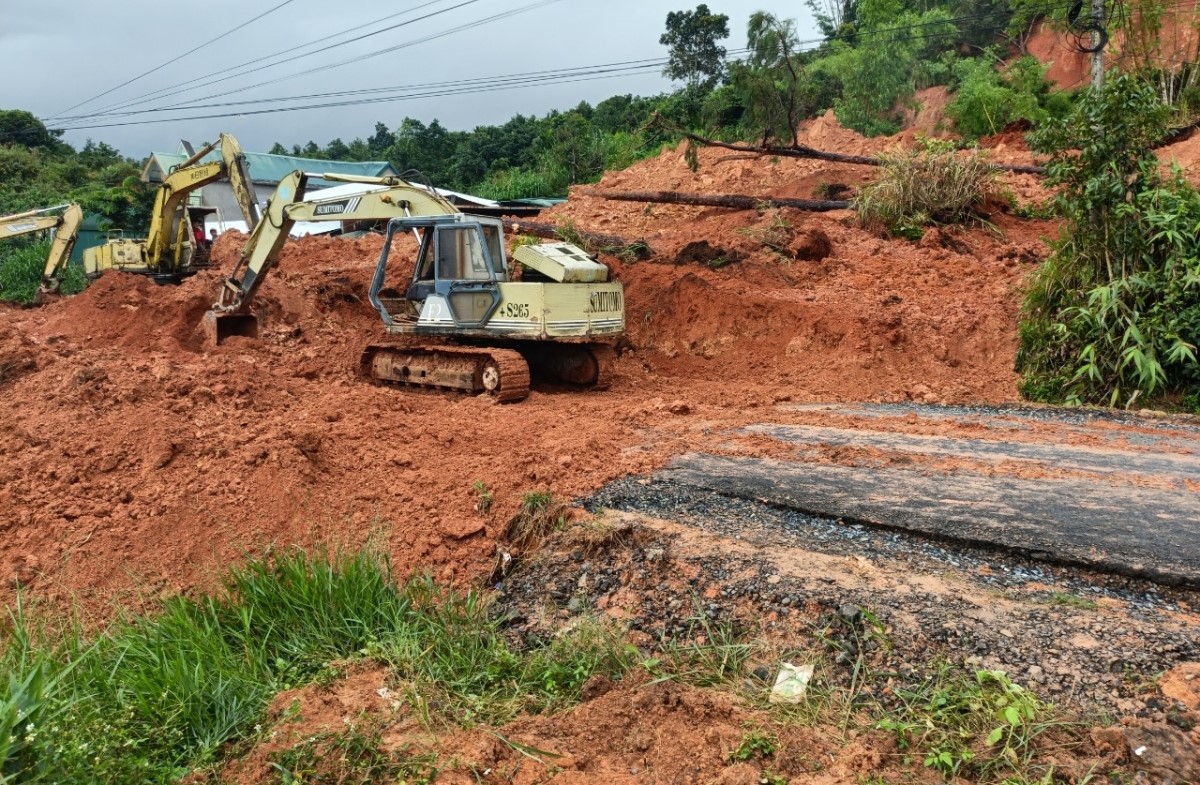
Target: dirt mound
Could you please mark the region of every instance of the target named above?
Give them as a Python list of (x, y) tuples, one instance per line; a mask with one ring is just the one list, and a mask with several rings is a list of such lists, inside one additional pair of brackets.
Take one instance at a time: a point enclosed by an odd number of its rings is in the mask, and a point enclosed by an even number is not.
[[(732, 210), (605, 201), (577, 188), (569, 202), (550, 212), (551, 219), (574, 222), (581, 228), (647, 239), (657, 255), (648, 262), (614, 265), (626, 287), (630, 341), (656, 373), (694, 377), (714, 374), (787, 386), (801, 396), (880, 399), (1007, 400), (1016, 397), (1013, 364), (1018, 290), (1029, 269), (1045, 254), (1038, 237), (1049, 225), (1029, 226), (998, 216), (1008, 231), (962, 230), (931, 233), (922, 244), (880, 238), (858, 228), (849, 212), (815, 214), (792, 210)], [(874, 175), (872, 168), (790, 158), (753, 159), (718, 150), (701, 150), (699, 171), (689, 171), (681, 150), (667, 152), (603, 179), (600, 188), (813, 197), (840, 183), (862, 184)], [(834, 135), (833, 121), (825, 117), (809, 127)]]
[[(255, 302), (263, 336), (209, 347), (195, 329), (245, 244), (246, 236), (227, 232), (214, 247), (214, 268), (172, 287), (134, 276), (106, 274), (83, 294), (41, 308), (5, 310), (0, 335), (8, 356), (27, 358), (0, 386), (0, 578), (97, 601), (136, 589), (132, 602), (210, 582), (224, 563), (273, 545), (329, 541), (352, 545), (372, 538), (388, 547), (400, 571), (431, 570), (442, 579), (488, 574), (504, 531), (526, 492), (550, 489), (562, 498), (584, 493), (620, 476), (654, 469), (679, 452), (729, 444), (722, 431), (753, 420), (755, 408), (786, 400), (889, 400), (1002, 401), (1016, 398), (1013, 360), (1019, 285), (1044, 250), (1037, 237), (1052, 228), (997, 216), (997, 229), (931, 233), (923, 243), (881, 239), (858, 228), (848, 213), (708, 209), (605, 202), (580, 192), (546, 217), (592, 230), (649, 239), (656, 256), (630, 264), (607, 258), (627, 291), (628, 338), (610, 391), (586, 393), (540, 385), (520, 406), (497, 406), (487, 399), (373, 386), (357, 375), (361, 349), (381, 331), (365, 293), (381, 250), (381, 238), (306, 237), (289, 242)], [(680, 150), (667, 151), (624, 172), (607, 174), (603, 186), (809, 197), (836, 187), (855, 188), (875, 175), (873, 169), (811, 160), (756, 158), (702, 150), (700, 171), (690, 172)], [(870, 152), (888, 140), (858, 140), (825, 117), (808, 125), (805, 139)], [(401, 238), (396, 256), (411, 261), (413, 241)], [(490, 506), (480, 504), (480, 483), (494, 496)]]

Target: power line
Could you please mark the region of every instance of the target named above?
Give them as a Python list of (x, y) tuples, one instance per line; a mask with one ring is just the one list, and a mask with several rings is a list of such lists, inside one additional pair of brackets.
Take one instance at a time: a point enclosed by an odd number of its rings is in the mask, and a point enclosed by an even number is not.
[(167, 61), (112, 88), (59, 112), (56, 116), (62, 115), (77, 108), (118, 90), (190, 55), (222, 39), (264, 17), (294, 2), (294, 0), (285, 0), (281, 3), (243, 23), (236, 26), (180, 55)]
[[(157, 106), (144, 111), (166, 111), (178, 109), (204, 109), (209, 107), (194, 105), (200, 101), (223, 97), (256, 88), (362, 61), (438, 39), (559, 2), (562, 0), (537, 0), (539, 1), (517, 8), (508, 10), (436, 33), (337, 62), (312, 68), (216, 94), (191, 99), (172, 106)], [(105, 127), (93, 125), (81, 125), (77, 123), (64, 125), (65, 131), (80, 128)], [(468, 0), (455, 8), (472, 3), (479, 0)], [(83, 116), (82, 120), (97, 119), (91, 116)], [(247, 74), (239, 74), (228, 78)]]
[(312, 104), (312, 106), (293, 107), (280, 107), (268, 109), (257, 109), (250, 112), (233, 112), (188, 116), (184, 118), (173, 118), (153, 120), (128, 120), (124, 122), (111, 122), (104, 124), (76, 126), (77, 130), (84, 128), (112, 128), (124, 126), (155, 125), (165, 122), (185, 122), (189, 120), (213, 120), (219, 118), (239, 118), (245, 116), (286, 112), (297, 112), (308, 109), (326, 109), (347, 106), (362, 106), (373, 103), (385, 103), (423, 98), (434, 98), (448, 96), (480, 94), (478, 92), (498, 92), (504, 90), (519, 90), (535, 84), (572, 84), (580, 82), (595, 82), (595, 80), (634, 76), (634, 73), (618, 73), (601, 76), (588, 76), (575, 79), (543, 80), (539, 83), (531, 83), (527, 80), (501, 85), (482, 85), (471, 88), (433, 92), (418, 95), (366, 98), (356, 101), (348, 101)]
[(484, 81), (498, 82), (527, 79), (537, 79), (546, 75), (558, 75), (569, 76), (596, 69), (642, 69), (663, 67), (667, 62), (667, 58), (654, 58), (584, 66), (515, 73), (492, 77), (479, 77), (439, 82), (398, 85), (268, 98), (260, 98), (209, 104), (202, 107), (188, 106), (176, 108), (160, 108), (108, 113), (105, 117), (118, 117), (157, 113), (164, 111), (183, 111), (189, 109), (205, 109), (249, 105), (254, 105), (324, 98), (377, 94), (398, 91), (405, 91), (452, 87)]
[[(376, 30), (353, 39), (336, 43), (308, 52), (297, 54), (295, 50), (307, 48), (397, 17), (406, 15), (440, 3), (446, 0), (430, 0), (412, 8), (387, 15), (366, 23), (348, 28), (339, 32), (318, 38), (308, 42), (215, 71), (208, 74), (161, 88), (108, 106), (89, 114), (63, 118), (61, 113), (51, 118), (68, 121), (91, 118), (108, 114), (113, 110), (125, 108), (176, 95), (206, 86), (242, 76), (353, 43), (433, 17), (479, 1), (471, 0), (417, 18)], [(283, 55), (292, 55), (276, 62), (220, 79), (205, 81), (219, 75)], [(204, 82), (193, 87), (184, 87), (197, 82)]]
[[(570, 83), (624, 77), (665, 65), (666, 57), (596, 65), (412, 85), (368, 88), (265, 99), (226, 102), (199, 106), (190, 101), (171, 107), (160, 107), (123, 113), (110, 113), (113, 117), (170, 111), (201, 110), (226, 107), (355, 96), (374, 96), (368, 98), (202, 115), (104, 124), (75, 125), (76, 129), (127, 126), (333, 108), (516, 89), (523, 86)], [(892, 42), (943, 39), (959, 34), (955, 29), (932, 30), (920, 35), (898, 36), (898, 32), (950, 25), (961, 21), (983, 18), (983, 13), (859, 33), (856, 38), (859, 42), (888, 43)], [(515, 9), (416, 41), (404, 43), (383, 51), (371, 53), (346, 61), (310, 69), (307, 73), (335, 67), (445, 36), (452, 33), (557, 1), (544, 0), (519, 9)], [(796, 42), (800, 46), (810, 45), (808, 52), (828, 42), (828, 38)], [(1067, 7), (1066, 3), (1043, 6), (1044, 11)], [(745, 49), (731, 51), (728, 56), (747, 53)], [(211, 97), (220, 97), (242, 91), (235, 90)], [(1186, 0), (1173, 0), (1172, 5), (1181, 5)], [(273, 81), (283, 81), (294, 74)]]
[[(538, 3), (509, 11), (431, 36), (415, 40), (339, 62), (321, 66), (219, 93), (189, 99), (173, 105), (152, 107), (137, 113), (143, 113), (189, 109), (207, 109), (225, 105), (222, 104), (198, 105), (202, 101), (224, 97), (258, 87), (342, 66), (392, 52), (463, 30), (501, 18), (552, 3), (559, 0), (544, 0)], [(912, 37), (897, 37), (892, 34), (905, 30), (912, 30), (950, 25), (960, 22), (983, 18), (987, 14), (973, 14), (957, 17), (890, 28), (869, 32), (858, 33), (854, 38), (859, 41), (871, 40), (877, 37), (888, 36), (882, 42), (919, 39)], [(79, 125), (77, 121), (108, 117), (130, 116), (134, 113), (124, 113), (113, 111), (81, 116), (75, 119), (75, 124), (67, 123), (65, 129), (98, 127), (93, 125)], [(830, 39), (811, 39), (796, 42), (803, 52), (806, 45), (816, 48), (842, 36), (836, 36)], [(262, 69), (253, 69), (207, 83), (213, 84), (253, 73)], [(957, 31), (947, 30), (937, 36), (925, 36), (925, 38), (954, 35)], [(323, 51), (323, 49), (289, 58), (293, 60)], [(271, 67), (289, 61), (285, 60), (265, 67)]]

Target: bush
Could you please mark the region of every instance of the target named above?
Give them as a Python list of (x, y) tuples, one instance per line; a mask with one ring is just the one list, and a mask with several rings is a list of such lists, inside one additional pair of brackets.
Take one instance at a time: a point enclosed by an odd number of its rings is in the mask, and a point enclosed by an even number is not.
[[(0, 245), (0, 300), (29, 304), (34, 302), (40, 285), (50, 249), (50, 242), (26, 243), (15, 241)], [(74, 294), (82, 291), (87, 284), (82, 265), (69, 263), (63, 270), (59, 291), (63, 294)]]
[(1027, 56), (1014, 61), (1004, 72), (996, 70), (990, 57), (958, 61), (954, 69), (958, 85), (952, 101), (946, 106), (946, 114), (954, 120), (956, 130), (965, 137), (971, 138), (998, 133), (1014, 123), (1023, 122), (1036, 126), (1053, 117), (1062, 117), (1069, 109), (1069, 98), (1060, 92), (1050, 93), (1050, 83), (1045, 80), (1046, 69), (1032, 57)]
[(929, 143), (924, 150), (916, 150), (880, 155), (883, 162), (878, 179), (861, 189), (854, 202), (861, 223), (868, 228), (914, 239), (920, 237), (926, 225), (962, 223), (977, 219), (979, 208), (996, 193), (996, 175), (981, 152), (958, 153), (949, 145)]
[(1117, 76), (1100, 92), (1088, 92), (1069, 119), (1052, 123), (1033, 137), (1036, 144), (1052, 153), (1047, 184), (1060, 188), (1056, 203), (1067, 221), (1049, 259), (1036, 273), (1027, 294), (1020, 333), (1018, 368), (1024, 375), (1022, 390), (1037, 397), (1128, 406), (1140, 398), (1200, 391), (1200, 370), (1195, 353), (1200, 334), (1200, 194), (1177, 172), (1163, 179), (1152, 146), (1164, 136), (1167, 112), (1152, 87), (1129, 76)]

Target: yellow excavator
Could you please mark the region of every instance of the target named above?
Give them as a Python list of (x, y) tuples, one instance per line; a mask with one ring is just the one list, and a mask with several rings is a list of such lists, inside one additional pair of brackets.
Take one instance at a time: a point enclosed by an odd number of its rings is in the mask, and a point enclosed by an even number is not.
[[(612, 345), (623, 334), (625, 325), (623, 286), (609, 279), (609, 270), (576, 246), (562, 242), (518, 247), (512, 256), (521, 266), (521, 280), (513, 280), (500, 219), (465, 215), (433, 189), (398, 178), (367, 178), (294, 172), (281, 181), (231, 276), (225, 280), (204, 325), (216, 344), (232, 336), (258, 337), (258, 319), (252, 310), (253, 298), (277, 259), (295, 221), (387, 221), (386, 239), (369, 288), (369, 301), (381, 316), (388, 339), (368, 345), (362, 354), (362, 374), (378, 382), (449, 389), (493, 396), (501, 402), (520, 401), (528, 395), (531, 369), (538, 375), (580, 386), (606, 388), (614, 355)], [(410, 280), (388, 279), (395, 241), (412, 233), (419, 247)], [(309, 178), (370, 184), (379, 188), (350, 196), (306, 198)]]
[(43, 208), (6, 216), (0, 216), (0, 238), (12, 238), (42, 231), (53, 231), (54, 234), (44, 271), (39, 293), (51, 293), (57, 290), (61, 273), (67, 264), (83, 221), (82, 207), (74, 203), (64, 203), (53, 207)]
[[(159, 282), (176, 282), (208, 265), (208, 248), (194, 239), (196, 222), (201, 220), (202, 208), (184, 208), (188, 193), (221, 179), (229, 179), (250, 230), (255, 227), (259, 219), (259, 208), (244, 153), (235, 138), (223, 132), (217, 141), (206, 145), (168, 173), (157, 191), (149, 231), (145, 239), (128, 239), (114, 235), (106, 244), (84, 252), (84, 271), (93, 278), (110, 269), (152, 276)], [(201, 163), (202, 159), (219, 147), (221, 161)]]

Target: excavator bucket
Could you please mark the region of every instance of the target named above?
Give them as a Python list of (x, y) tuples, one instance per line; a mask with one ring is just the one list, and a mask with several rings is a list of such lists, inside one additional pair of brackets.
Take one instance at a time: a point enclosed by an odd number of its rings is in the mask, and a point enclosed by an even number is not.
[(255, 339), (259, 338), (259, 326), (257, 317), (252, 314), (244, 314), (230, 313), (224, 314), (213, 311), (207, 311), (203, 320), (203, 326), (209, 345), (220, 345), (227, 339), (231, 337), (245, 337)]

